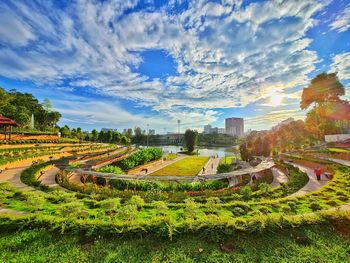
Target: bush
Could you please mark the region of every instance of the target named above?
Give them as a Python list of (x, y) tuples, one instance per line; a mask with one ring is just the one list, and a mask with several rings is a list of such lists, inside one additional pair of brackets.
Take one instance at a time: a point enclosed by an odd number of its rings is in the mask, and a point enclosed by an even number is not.
[(197, 203), (190, 199), (186, 199), (185, 201), (184, 216), (187, 219), (192, 219), (192, 220), (197, 218), (199, 211), (200, 213), (199, 205)]
[(162, 158), (163, 154), (162, 150), (158, 148), (147, 148), (139, 151), (120, 161), (115, 164), (120, 167), (122, 170), (126, 171), (131, 169), (135, 167), (146, 163), (155, 160)]
[(214, 213), (214, 214), (218, 212), (218, 208), (220, 203), (221, 203), (221, 200), (217, 197), (209, 197), (211, 198), (207, 198), (207, 202), (206, 204), (207, 208), (210, 213)]
[(112, 198), (114, 199), (109, 199), (103, 200), (99, 202), (98, 203), (99, 207), (106, 211), (107, 212), (115, 212), (120, 208), (121, 204), (121, 199), (119, 198)]
[(235, 207), (232, 209), (232, 213), (236, 216), (240, 216), (246, 214), (246, 211), (240, 207)]
[(322, 206), (318, 203), (314, 201), (315, 202), (311, 202), (309, 206), (312, 211), (317, 211), (322, 209)]
[(152, 205), (155, 210), (156, 215), (159, 216), (163, 216), (167, 215), (169, 209), (168, 208), (167, 204), (163, 201), (154, 201), (153, 200)]
[(81, 203), (77, 202), (72, 202), (60, 206), (59, 209), (60, 214), (65, 217), (75, 217), (80, 215), (82, 211)]
[(43, 208), (45, 201), (45, 199), (43, 195), (38, 193), (30, 192), (24, 192), (22, 194), (25, 200), (25, 203), (27, 207), (34, 211), (40, 210)]
[(136, 205), (130, 204), (129, 204), (122, 206), (118, 211), (118, 216), (120, 219), (129, 221), (134, 220), (137, 214), (138, 209)]
[(120, 174), (124, 174), (123, 170), (120, 167), (111, 165), (106, 165), (108, 166), (105, 166), (96, 170), (99, 172), (107, 173)]
[(137, 195), (135, 195), (131, 197), (127, 202), (127, 204), (131, 205), (135, 205), (136, 206), (138, 210), (142, 209), (142, 208), (145, 204), (144, 198), (143, 200), (140, 196)]
[(240, 194), (241, 193), (244, 200), (249, 200), (251, 198), (252, 194), (252, 190), (249, 186), (245, 186), (240, 190)]
[(217, 173), (227, 173), (231, 171), (231, 164), (220, 163), (217, 168)]

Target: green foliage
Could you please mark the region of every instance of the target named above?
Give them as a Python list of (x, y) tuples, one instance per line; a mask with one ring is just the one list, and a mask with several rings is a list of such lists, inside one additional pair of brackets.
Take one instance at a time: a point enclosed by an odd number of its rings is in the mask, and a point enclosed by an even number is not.
[(115, 164), (120, 167), (122, 170), (126, 171), (131, 169), (137, 166), (142, 165), (148, 162), (162, 158), (163, 154), (163, 151), (159, 148), (147, 148), (139, 151), (120, 161)]
[(187, 149), (190, 153), (194, 151), (195, 146), (197, 145), (198, 139), (198, 132), (196, 130), (192, 130), (188, 129), (185, 132), (184, 136), (185, 144)]
[(217, 168), (217, 173), (227, 173), (231, 171), (232, 169), (232, 168), (231, 164), (220, 163)]
[(76, 217), (80, 215), (82, 211), (82, 207), (81, 203), (76, 201), (77, 202), (73, 202), (61, 205), (59, 208), (59, 212), (62, 216), (67, 217)]
[(30, 186), (35, 186), (37, 187), (41, 184), (37, 179), (39, 175), (40, 171), (44, 170), (49, 166), (50, 166), (55, 162), (53, 161), (44, 162), (42, 161), (38, 161), (39, 164), (36, 164), (31, 166), (22, 172), (21, 177), (21, 181), (26, 184)]
[(197, 218), (199, 214), (200, 210), (200, 208), (198, 204), (196, 202), (191, 199), (187, 199), (185, 200), (184, 215), (185, 219), (191, 219), (193, 220)]
[(251, 187), (247, 186), (245, 186), (240, 190), (240, 194), (241, 193), (244, 200), (248, 200), (251, 199), (252, 195), (252, 191)]

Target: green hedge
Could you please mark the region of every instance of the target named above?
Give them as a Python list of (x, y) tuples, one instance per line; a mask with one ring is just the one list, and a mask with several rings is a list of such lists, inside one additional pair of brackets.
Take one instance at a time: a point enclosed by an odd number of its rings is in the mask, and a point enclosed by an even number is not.
[(112, 188), (119, 190), (126, 190), (143, 191), (158, 190), (167, 192), (184, 191), (182, 192), (209, 190), (216, 190), (226, 188), (228, 187), (228, 183), (219, 180), (215, 180), (204, 182), (180, 183), (169, 183), (169, 184), (158, 182), (149, 182), (145, 181), (125, 180), (113, 179), (109, 181)]
[(145, 148), (147, 149), (143, 149), (116, 163), (113, 165), (119, 166), (122, 170), (126, 171), (131, 169), (137, 166), (142, 165), (148, 162), (162, 158), (163, 154), (163, 151), (159, 148)]
[(51, 165), (54, 164), (54, 161), (49, 161), (47, 162), (42, 162), (38, 164), (34, 165), (31, 166), (23, 171), (20, 178), (21, 178), (21, 181), (27, 185), (35, 187), (37, 187), (41, 186), (41, 182), (37, 180), (38, 178), (38, 173), (42, 170)]

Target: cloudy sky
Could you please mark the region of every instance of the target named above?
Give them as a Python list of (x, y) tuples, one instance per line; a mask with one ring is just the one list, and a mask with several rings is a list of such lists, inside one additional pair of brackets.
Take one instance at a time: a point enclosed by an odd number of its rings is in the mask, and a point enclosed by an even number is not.
[(266, 129), (291, 116), (301, 120), (305, 115), (305, 111), (298, 110), (301, 91), (314, 76), (324, 71), (336, 71), (350, 95), (350, 2), (346, 0), (287, 0), (255, 1), (230, 0), (214, 1), (154, 0), (54, 1), (44, 0), (32, 1), (1, 0), (0, 8), (0, 86), (8, 90), (14, 88), (19, 91), (33, 93), (40, 101), (47, 97), (51, 100), (55, 109), (61, 112), (63, 116), (60, 123), (89, 130), (93, 128), (123, 128), (139, 126), (145, 128), (147, 123), (159, 133), (176, 130), (176, 120), (181, 120), (183, 129), (188, 127), (201, 129), (206, 124), (222, 127), (226, 117), (245, 117), (246, 129)]

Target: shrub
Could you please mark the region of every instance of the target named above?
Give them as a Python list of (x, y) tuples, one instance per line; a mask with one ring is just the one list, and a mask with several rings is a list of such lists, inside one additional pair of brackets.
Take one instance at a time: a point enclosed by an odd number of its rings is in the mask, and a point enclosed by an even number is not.
[(314, 201), (315, 202), (311, 202), (309, 206), (312, 211), (317, 211), (322, 209), (322, 206), (318, 203)]
[(235, 207), (232, 209), (232, 213), (236, 216), (240, 216), (246, 214), (246, 211), (240, 207)]
[(162, 150), (158, 148), (147, 148), (139, 151), (120, 161), (115, 164), (121, 168), (121, 169), (126, 171), (131, 169), (139, 165), (145, 164), (145, 163), (162, 158), (163, 154)]
[(163, 201), (154, 201), (153, 200), (152, 205), (155, 210), (156, 215), (159, 216), (163, 216), (167, 215), (169, 209), (168, 208), (167, 204)]
[(231, 166), (230, 164), (220, 163), (217, 168), (217, 173), (226, 173), (231, 171)]
[(186, 199), (185, 202), (184, 213), (184, 217), (187, 219), (196, 219), (200, 210), (199, 207), (199, 205), (197, 203), (190, 199)]
[(120, 174), (124, 174), (123, 170), (120, 167), (112, 165), (109, 165), (105, 166), (96, 170), (99, 172), (107, 173)]
[(213, 213), (217, 213), (218, 211), (218, 206), (221, 202), (221, 200), (217, 197), (211, 197), (207, 199), (207, 201), (206, 205), (209, 212)]
[(107, 212), (115, 212), (120, 208), (121, 204), (121, 199), (119, 198), (112, 198), (114, 199), (109, 199), (103, 200), (98, 202), (99, 207), (106, 211)]
[(29, 208), (34, 211), (39, 210), (40, 210), (43, 208), (45, 201), (45, 199), (43, 195), (38, 193), (30, 192), (24, 192), (22, 194), (25, 199), (26, 206)]
[(137, 195), (135, 195), (131, 197), (127, 202), (127, 204), (131, 205), (135, 205), (136, 206), (138, 210), (142, 209), (142, 207), (143, 207), (145, 203), (144, 199), (143, 199), (139, 196)]
[(240, 194), (241, 193), (244, 200), (249, 200), (251, 198), (252, 194), (252, 190), (249, 186), (245, 186), (240, 190)]
[(121, 219), (129, 221), (134, 220), (137, 214), (138, 209), (136, 205), (130, 204), (129, 204), (122, 206), (118, 211), (118, 217)]
[(80, 215), (82, 211), (81, 203), (77, 202), (72, 202), (60, 206), (59, 209), (60, 214), (65, 217), (75, 217)]

